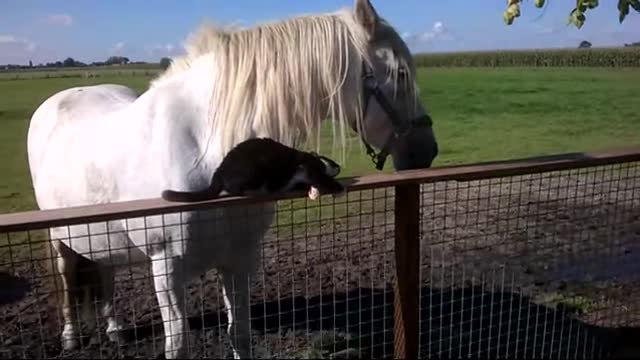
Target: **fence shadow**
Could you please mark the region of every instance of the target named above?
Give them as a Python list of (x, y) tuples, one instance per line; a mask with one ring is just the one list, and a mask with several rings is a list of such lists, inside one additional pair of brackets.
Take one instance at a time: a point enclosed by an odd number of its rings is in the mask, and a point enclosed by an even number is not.
[[(577, 320), (570, 311), (564, 308), (551, 308), (533, 303), (529, 298), (510, 292), (483, 292), (478, 286), (452, 290), (438, 290), (425, 287), (421, 289), (420, 337), (420, 357), (484, 357), (489, 358), (504, 357), (509, 358), (588, 357), (603, 358), (620, 351), (637, 341), (635, 336), (640, 330), (632, 329), (612, 329), (593, 326)], [(304, 337), (307, 332), (318, 333), (326, 330), (351, 334), (350, 340), (326, 344), (329, 352), (340, 351), (351, 354), (359, 352), (360, 357), (391, 357), (393, 353), (393, 291), (361, 288), (345, 293), (339, 293), (306, 299), (302, 297), (288, 298), (252, 306), (252, 327), (255, 332), (261, 334), (269, 333), (278, 334), (294, 330)], [(189, 318), (190, 328), (196, 331), (213, 328), (225, 329), (227, 319), (225, 312), (210, 312)], [(161, 326), (152, 329), (150, 325), (137, 324), (135, 332), (137, 340), (162, 333)]]

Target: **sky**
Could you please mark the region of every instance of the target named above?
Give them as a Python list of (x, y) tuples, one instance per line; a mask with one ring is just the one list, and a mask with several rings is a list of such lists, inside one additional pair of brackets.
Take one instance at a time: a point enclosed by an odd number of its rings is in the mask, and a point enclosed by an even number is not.
[[(176, 56), (182, 54), (182, 44), (188, 34), (205, 21), (248, 26), (302, 14), (333, 11), (343, 7), (353, 7), (353, 0), (332, 0), (312, 1), (290, 0), (226, 0), (105, 0), (101, 1), (73, 0), (58, 1), (48, 0), (0, 0), (0, 64), (26, 64), (31, 60), (34, 64), (63, 60), (69, 56), (84, 62), (103, 61), (112, 55), (126, 56), (133, 61), (156, 61), (165, 56)], [(530, 0), (522, 4), (522, 15), (509, 27), (503, 22), (502, 14), (506, 7), (505, 0), (371, 0), (379, 14), (388, 20), (405, 39), (413, 52), (434, 52), (506, 49), (576, 47), (583, 40), (589, 40), (595, 46), (614, 46), (640, 41), (640, 14), (631, 12), (623, 24), (619, 24), (615, 0), (601, 1), (599, 7), (587, 14), (587, 21), (581, 30), (567, 24), (567, 18), (576, 3), (571, 1), (548, 0), (545, 10), (536, 8)]]

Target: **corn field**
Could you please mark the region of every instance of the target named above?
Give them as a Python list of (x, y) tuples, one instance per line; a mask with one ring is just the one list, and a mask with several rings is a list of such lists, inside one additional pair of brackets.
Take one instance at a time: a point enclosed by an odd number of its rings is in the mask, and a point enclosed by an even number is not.
[[(609, 48), (560, 49), (485, 51), (445, 53), (423, 53), (415, 55), (416, 67), (516, 67), (520, 66), (531, 67), (640, 67), (640, 47), (636, 46)], [(145, 64), (146, 68), (137, 68), (125, 66), (117, 69), (100, 67), (72, 68), (52, 68), (32, 70), (0, 70), (0, 80), (17, 80), (59, 78), (74, 77), (72, 78), (110, 76), (155, 76), (160, 69), (159, 64)]]
[(545, 50), (535, 50), (489, 51), (447, 53), (427, 54), (416, 54), (415, 59), (417, 67), (492, 67), (515, 66), (548, 67), (640, 67), (640, 47), (621, 47), (619, 48), (598, 48)]

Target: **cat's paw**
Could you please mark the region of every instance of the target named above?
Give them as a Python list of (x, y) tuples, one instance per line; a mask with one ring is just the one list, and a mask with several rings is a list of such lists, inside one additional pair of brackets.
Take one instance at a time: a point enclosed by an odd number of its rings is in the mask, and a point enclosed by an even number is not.
[(308, 193), (308, 197), (312, 200), (317, 200), (320, 195), (320, 191), (315, 187), (311, 186)]

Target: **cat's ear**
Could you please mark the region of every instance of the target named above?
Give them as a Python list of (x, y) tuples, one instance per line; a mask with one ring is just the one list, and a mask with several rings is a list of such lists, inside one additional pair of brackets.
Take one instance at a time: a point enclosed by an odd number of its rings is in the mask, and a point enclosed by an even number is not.
[(331, 159), (327, 157), (320, 155), (318, 155), (319, 158), (327, 162), (330, 166), (338, 168), (340, 168), (340, 166), (338, 163)]

